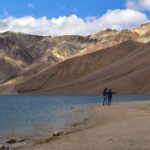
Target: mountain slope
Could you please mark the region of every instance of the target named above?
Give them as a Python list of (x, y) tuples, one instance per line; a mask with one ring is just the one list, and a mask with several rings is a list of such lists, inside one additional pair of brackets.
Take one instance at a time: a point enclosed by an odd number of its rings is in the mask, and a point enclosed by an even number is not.
[[(149, 86), (149, 77), (146, 76), (149, 75), (149, 59), (148, 61), (149, 54), (148, 47), (149, 49), (150, 35), (150, 23), (146, 23), (132, 30), (127, 30), (119, 31), (107, 29), (96, 34), (85, 36), (72, 35), (56, 36), (53, 37), (49, 36), (45, 37), (11, 32), (0, 33), (0, 92), (6, 90), (10, 87), (11, 91), (17, 91), (22, 94), (25, 93), (58, 94), (64, 93), (68, 94), (79, 93), (98, 93), (98, 91), (103, 89), (105, 86), (112, 87), (117, 91), (124, 92), (126, 86), (128, 92), (138, 92), (136, 91), (147, 93)], [(144, 86), (145, 87), (141, 87), (140, 84)], [(137, 85), (138, 82), (141, 83)]]
[[(135, 40), (139, 38), (140, 37), (138, 33), (134, 32), (135, 31), (125, 30), (120, 31), (109, 29), (105, 29), (107, 30), (104, 30), (98, 33), (93, 35), (89, 35), (88, 37), (93, 40), (94, 40), (98, 41), (89, 45), (84, 49), (80, 52), (78, 53), (79, 57), (80, 55), (84, 55), (88, 53), (93, 53), (91, 52), (97, 51), (101, 49), (108, 48), (106, 47), (111, 47), (126, 41), (131, 40)], [(141, 41), (140, 41), (138, 42), (143, 42)]]
[[(58, 63), (68, 58), (77, 53), (81, 50), (87, 46), (85, 45), (95, 42), (95, 40), (92, 40), (87, 37), (77, 36), (69, 36), (53, 37), (49, 36), (47, 37), (37, 36), (19, 33), (10, 32), (6, 32), (1, 34), (0, 35), (0, 56), (1, 65), (3, 65), (3, 69), (1, 66), (0, 80), (0, 84), (1, 83), (8, 79), (21, 74), (25, 71), (23, 70), (28, 70), (28, 68), (35, 68), (35, 66), (42, 66), (39, 68), (50, 66)], [(17, 65), (19, 61), (21, 65), (22, 66), (17, 66), (12, 63), (15, 61)], [(5, 58), (9, 58), (9, 63), (7, 62)], [(38, 67), (37, 71), (40, 71)], [(9, 70), (13, 70), (10, 73)]]
[[(2, 74), (3, 78), (0, 79), (0, 83), (4, 82), (4, 81), (9, 79), (16, 75), (17, 76), (22, 75), (23, 70), (29, 70), (31, 69), (33, 65), (34, 70), (37, 70), (37, 72), (40, 72), (40, 69), (38, 68), (36, 69), (35, 66), (41, 66), (40, 68), (45, 68), (48, 66), (52, 66), (65, 60), (69, 58), (85, 55), (89, 53), (92, 53), (103, 49), (109, 47), (119, 44), (128, 40), (133, 40), (146, 43), (150, 41), (150, 35), (148, 32), (149, 23), (141, 26), (136, 29), (131, 31), (127, 30), (119, 31), (109, 29), (105, 30), (93, 35), (85, 36), (72, 35), (70, 36), (53, 36), (55, 37), (47, 36), (45, 37), (19, 33), (9, 32), (7, 32), (0, 34), (0, 56), (4, 55), (14, 61), (20, 61), (24, 65), (12, 74), (8, 73), (10, 71), (5, 71), (5, 73), (3, 73), (3, 69), (1, 69)], [(145, 34), (140, 34), (141, 30), (143, 30), (144, 28)], [(11, 67), (13, 71), (13, 67), (14, 66), (9, 63), (10, 69)], [(29, 78), (24, 76), (25, 78), (23, 79)], [(7, 68), (7, 65), (6, 67), (3, 68)], [(16, 70), (15, 67), (14, 70)]]
[(32, 91), (37, 90), (41, 90), (54, 87), (55, 86), (67, 83), (72, 81), (77, 80), (90, 74), (94, 72), (102, 69), (110, 65), (111, 64), (119, 61), (132, 52), (138, 47), (143, 46), (141, 45), (143, 44), (132, 41), (128, 41), (118, 45), (108, 48), (89, 54), (82, 56), (69, 59), (52, 67), (51, 67), (45, 71), (40, 73), (19, 85), (17, 87), (17, 91), (22, 92)]
[(13, 76), (17, 76), (15, 75), (19, 73), (25, 68), (26, 64), (21, 61), (17, 60), (15, 60), (7, 56), (3, 55), (1, 55), (0, 58), (0, 83), (4, 82), (5, 80)]
[(101, 70), (86, 77), (65, 85), (58, 86), (54, 88), (48, 89), (41, 91), (41, 94), (57, 94), (55, 93), (64, 94), (87, 94), (85, 93), (92, 94), (97, 94), (101, 92), (105, 87), (111, 88), (115, 91), (121, 93), (141, 94), (145, 93), (146, 94), (150, 94), (150, 48), (150, 43), (148, 43), (132, 52), (132, 53), (125, 57), (121, 60), (105, 68), (101, 69)]

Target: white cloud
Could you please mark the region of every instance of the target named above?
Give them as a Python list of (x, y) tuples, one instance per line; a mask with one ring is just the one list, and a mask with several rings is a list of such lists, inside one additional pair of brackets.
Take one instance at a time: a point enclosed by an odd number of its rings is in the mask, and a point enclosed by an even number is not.
[(30, 8), (35, 8), (35, 5), (31, 3), (29, 3), (26, 5)]
[(127, 0), (126, 7), (127, 5), (127, 9), (128, 8), (141, 11), (148, 10), (150, 10), (150, 0)]
[(122, 10), (119, 9), (115, 10), (110, 10), (105, 14), (102, 16), (98, 18), (88, 18), (88, 17), (84, 19), (80, 18), (75, 15), (65, 16), (61, 16), (57, 18), (52, 18), (48, 19), (47, 17), (35, 18), (31, 16), (28, 16), (20, 18), (9, 17), (0, 20), (0, 32), (10, 31), (27, 33), (31, 34), (44, 35), (65, 35), (63, 34), (71, 35), (73, 34), (86, 35), (95, 33), (107, 28), (117, 29), (121, 30), (121, 29), (134, 27), (143, 23), (147, 22), (147, 18), (145, 14), (134, 10), (128, 9), (126, 9)]
[(116, 29), (131, 28), (146, 22), (147, 20), (147, 16), (143, 13), (130, 9), (125, 9), (123, 10), (118, 9), (114, 10), (111, 10), (109, 11), (104, 15), (100, 18), (101, 23), (105, 26), (107, 27), (111, 27)]

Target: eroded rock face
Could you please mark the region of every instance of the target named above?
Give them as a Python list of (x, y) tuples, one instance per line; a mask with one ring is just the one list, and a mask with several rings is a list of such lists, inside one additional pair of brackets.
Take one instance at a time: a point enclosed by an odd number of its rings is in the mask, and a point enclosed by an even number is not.
[(138, 33), (138, 34), (142, 36), (143, 35), (144, 35), (148, 32), (150, 31), (150, 23), (145, 23), (147, 24), (144, 24), (134, 29), (133, 30), (133, 31)]
[(77, 36), (66, 36), (50, 37), (52, 36), (45, 37), (33, 35), (24, 34), (20, 33), (7, 32), (0, 34), (0, 67), (1, 65), (0, 72), (0, 83), (4, 82), (10, 78), (14, 76), (19, 74), (28, 68), (32, 66), (39, 65), (43, 65), (41, 68), (54, 65), (76, 54), (87, 46), (96, 41), (87, 37)]

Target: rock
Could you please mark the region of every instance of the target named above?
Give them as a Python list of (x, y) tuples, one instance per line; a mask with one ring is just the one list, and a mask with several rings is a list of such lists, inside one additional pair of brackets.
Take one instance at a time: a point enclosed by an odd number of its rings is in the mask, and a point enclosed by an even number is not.
[(53, 136), (59, 136), (63, 134), (63, 131), (54, 131), (53, 134)]
[(113, 141), (112, 137), (111, 139), (110, 137), (109, 141)]
[(7, 146), (3, 149), (6, 150), (11, 150), (9, 146)]
[(4, 150), (5, 149), (5, 145), (1, 144), (0, 145), (0, 150)]
[(88, 121), (90, 119), (86, 118), (85, 117), (84, 121)]
[(77, 125), (77, 123), (75, 123), (71, 124), (72, 127), (76, 127)]
[(0, 144), (0, 150), (10, 150), (10, 147), (8, 146), (3, 145), (5, 144)]
[(21, 143), (26, 141), (23, 137), (22, 139), (18, 139), (17, 142)]
[(73, 110), (74, 108), (75, 107), (71, 107), (69, 108)]
[(135, 145), (131, 144), (129, 145), (132, 147)]
[(5, 143), (12, 144), (13, 144), (17, 142), (17, 140), (15, 139), (11, 139), (9, 140)]

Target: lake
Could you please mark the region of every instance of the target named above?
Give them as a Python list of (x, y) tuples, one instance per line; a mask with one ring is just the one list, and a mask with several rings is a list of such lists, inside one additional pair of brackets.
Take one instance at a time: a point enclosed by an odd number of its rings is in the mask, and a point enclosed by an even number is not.
[[(0, 96), (0, 140), (2, 140), (9, 137), (18, 136), (25, 135), (23, 134), (30, 135), (36, 135), (41, 134), (45, 132), (54, 130), (66, 126), (66, 124), (70, 123), (75, 120), (84, 119), (82, 118), (86, 116), (89, 114), (84, 113), (80, 113), (71, 108), (71, 107), (78, 108), (83, 108), (89, 106), (100, 104), (102, 103), (103, 97), (101, 96)], [(135, 101), (150, 100), (150, 95), (115, 95), (113, 98), (113, 102)]]

